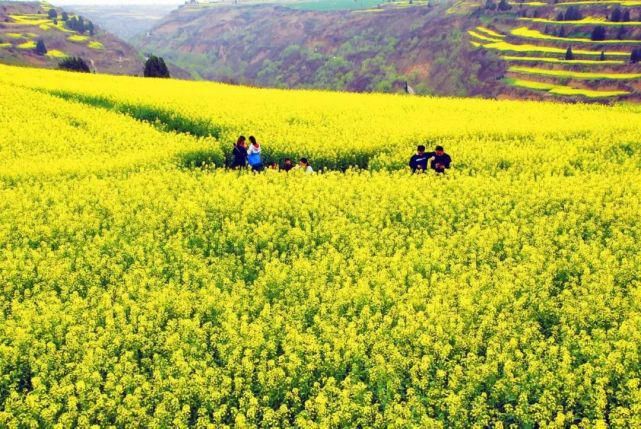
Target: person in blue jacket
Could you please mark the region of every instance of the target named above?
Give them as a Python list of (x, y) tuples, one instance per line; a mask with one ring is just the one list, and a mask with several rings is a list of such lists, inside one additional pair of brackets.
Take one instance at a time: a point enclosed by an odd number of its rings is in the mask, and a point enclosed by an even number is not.
[(420, 144), (417, 148), (417, 153), (411, 157), (409, 164), (410, 168), (411, 168), (413, 173), (419, 172), (423, 172), (427, 170), (428, 159), (429, 159), (425, 151), (425, 146)]
[(249, 164), (253, 171), (259, 172), (264, 169), (261, 153), (262, 152), (261, 147), (254, 136), (249, 136), (250, 143), (251, 143), (247, 151), (247, 160)]

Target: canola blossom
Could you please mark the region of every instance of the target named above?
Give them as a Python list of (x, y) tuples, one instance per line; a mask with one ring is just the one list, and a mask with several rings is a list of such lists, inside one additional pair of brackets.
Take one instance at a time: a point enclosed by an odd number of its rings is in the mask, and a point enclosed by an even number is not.
[[(641, 425), (641, 118), (634, 105), (608, 106), (265, 90), (215, 84), (71, 74), (0, 66), (0, 427), (306, 427), (546, 428), (637, 427)], [(308, 156), (321, 174), (227, 171), (220, 167), (239, 133), (257, 135), (269, 157)], [(410, 175), (405, 164), (418, 143), (443, 144), (455, 160), (447, 175)]]

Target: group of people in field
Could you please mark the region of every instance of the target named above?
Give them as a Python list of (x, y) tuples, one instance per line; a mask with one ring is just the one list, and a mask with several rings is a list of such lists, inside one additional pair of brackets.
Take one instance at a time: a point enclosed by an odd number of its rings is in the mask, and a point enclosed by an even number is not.
[[(240, 136), (233, 148), (230, 167), (233, 169), (244, 169), (249, 167), (253, 172), (261, 172), (266, 168), (263, 162), (261, 146), (253, 135), (249, 137), (249, 147), (247, 144), (247, 140), (244, 136)], [(426, 172), (428, 168), (442, 175), (451, 165), (451, 157), (444, 150), (443, 146), (436, 146), (433, 152), (427, 152), (424, 145), (417, 146), (417, 153), (410, 158), (409, 165), (413, 173), (419, 173)], [(307, 158), (301, 158), (297, 166), (295, 166), (291, 158), (285, 158), (280, 165), (274, 162), (267, 166), (267, 168), (288, 172), (296, 168), (307, 173), (313, 173), (314, 171)]]
[(426, 149), (424, 145), (419, 145), (417, 148), (417, 153), (410, 158), (409, 166), (413, 173), (420, 173), (428, 170), (428, 162), (429, 164), (429, 168), (437, 173), (442, 174), (451, 167), (451, 157), (444, 150), (442, 146), (436, 146), (433, 152), (426, 152)]
[[(234, 146), (232, 153), (232, 158), (230, 166), (233, 169), (244, 169), (249, 167), (253, 172), (262, 172), (266, 167), (263, 161), (261, 146), (253, 135), (249, 137), (249, 147), (247, 144), (247, 140), (244, 136), (240, 136)], [(266, 168), (288, 172), (296, 168), (308, 173), (313, 173), (314, 171), (307, 158), (301, 158), (297, 166), (295, 166), (291, 158), (285, 158), (281, 165), (274, 162), (270, 163)]]

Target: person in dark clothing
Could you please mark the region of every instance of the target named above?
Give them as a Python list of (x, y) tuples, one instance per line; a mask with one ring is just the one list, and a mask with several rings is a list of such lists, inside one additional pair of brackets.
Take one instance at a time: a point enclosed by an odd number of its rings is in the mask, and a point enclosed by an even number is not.
[(233, 150), (232, 155), (232, 161), (230, 167), (233, 169), (245, 168), (247, 165), (247, 158), (248, 156), (246, 143), (246, 139), (244, 136), (240, 136)]
[(419, 145), (417, 149), (417, 153), (411, 157), (409, 164), (410, 168), (411, 168), (413, 173), (419, 172), (423, 172), (427, 170), (427, 164), (429, 158), (425, 152), (425, 145)]
[(285, 158), (284, 162), (281, 168), (282, 171), (288, 172), (294, 168), (294, 166), (292, 160), (289, 158)]
[(437, 146), (434, 152), (425, 153), (425, 146), (419, 145), (417, 149), (417, 153), (413, 155), (409, 163), (413, 173), (426, 171), (428, 167), (428, 160), (430, 163), (430, 168), (438, 173), (444, 173), (446, 169), (449, 169), (451, 164), (451, 157), (444, 152), (444, 148), (441, 146)]
[(446, 169), (450, 169), (451, 159), (450, 155), (446, 154), (442, 146), (436, 146), (435, 151), (431, 153), (426, 154), (431, 160), (430, 165), (432, 169), (438, 173), (444, 173)]

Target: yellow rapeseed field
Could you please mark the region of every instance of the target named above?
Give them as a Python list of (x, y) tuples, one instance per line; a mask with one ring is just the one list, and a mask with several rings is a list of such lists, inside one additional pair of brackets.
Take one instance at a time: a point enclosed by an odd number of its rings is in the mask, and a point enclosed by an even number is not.
[[(0, 66), (0, 427), (200, 427), (593, 428), (641, 426), (641, 117), (635, 105), (608, 106), (269, 90), (204, 83), (78, 74)], [(237, 135), (257, 135), (269, 160), (307, 156), (320, 174), (227, 171), (222, 167)], [(447, 175), (410, 175), (406, 165), (417, 144), (444, 145), (455, 161)]]

